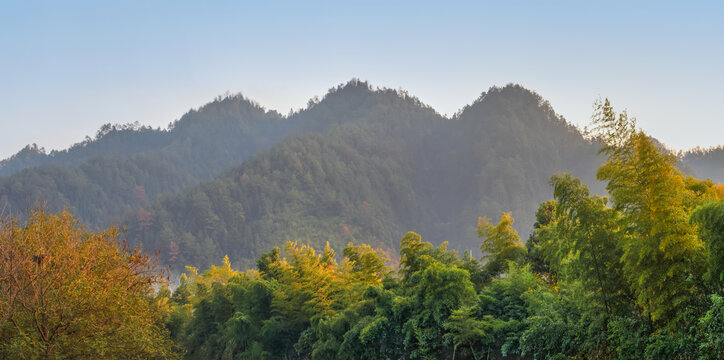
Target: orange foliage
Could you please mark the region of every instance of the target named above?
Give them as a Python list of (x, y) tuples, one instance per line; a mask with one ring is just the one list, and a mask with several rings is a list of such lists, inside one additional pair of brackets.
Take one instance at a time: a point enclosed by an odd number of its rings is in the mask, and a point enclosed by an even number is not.
[[(13, 218), (0, 223), (0, 325), (11, 331), (3, 333), (2, 342), (9, 344), (8, 349), (21, 352), (23, 357), (67, 358), (122, 357), (165, 357), (171, 354), (169, 340), (163, 336), (165, 330), (158, 326), (162, 315), (153, 301), (154, 285), (163, 279), (164, 272), (159, 270), (156, 258), (147, 256), (137, 249), (130, 249), (117, 243), (118, 229), (114, 228), (94, 233), (88, 232), (67, 212), (51, 215), (37, 209), (30, 214), (27, 224), (22, 226)], [(0, 353), (0, 357), (14, 357), (13, 353)]]

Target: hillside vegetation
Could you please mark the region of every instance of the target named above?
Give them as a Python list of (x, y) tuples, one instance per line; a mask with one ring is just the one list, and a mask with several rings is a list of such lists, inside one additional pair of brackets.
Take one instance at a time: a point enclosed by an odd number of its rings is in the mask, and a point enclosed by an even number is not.
[(239, 95), (217, 99), (197, 110), (192, 110), (172, 125), (170, 130), (156, 130), (142, 127), (106, 126), (100, 130), (96, 138), (76, 145), (65, 151), (45, 154), (30, 146), (4, 162), (1, 171), (14, 174), (0, 179), (0, 206), (22, 217), (26, 210), (40, 202), (52, 210), (69, 209), (85, 224), (98, 228), (119, 222), (127, 211), (145, 206), (162, 193), (176, 193), (203, 180), (210, 180), (223, 169), (238, 164), (261, 149), (267, 148), (284, 136), (283, 118), (278, 113), (267, 111)]
[[(533, 230), (535, 206), (553, 196), (547, 182), (551, 173), (569, 172), (590, 185), (593, 193), (605, 194), (602, 184), (594, 179), (595, 169), (601, 162), (597, 145), (556, 114), (542, 97), (517, 85), (493, 87), (449, 119), (402, 90), (374, 89), (367, 83), (355, 80), (330, 90), (322, 99), (312, 99), (305, 109), (284, 116), (268, 110), (239, 95), (222, 97), (196, 110), (192, 110), (164, 131), (136, 125), (102, 127), (96, 136), (66, 150), (47, 154), (32, 145), (2, 163), (0, 182), (0, 208), (22, 219), (26, 210), (41, 202), (51, 211), (70, 210), (84, 224), (96, 229), (120, 223), (128, 228), (127, 239), (150, 250), (161, 250), (161, 259), (179, 272), (185, 265), (206, 266), (227, 253), (235, 266), (249, 268), (263, 251), (292, 239), (318, 247), (329, 241), (339, 252), (348, 241), (365, 242), (394, 253), (396, 240), (413, 228), (435, 244), (448, 240), (452, 249), (478, 251), (475, 225), (478, 216), (496, 217), (501, 211), (511, 211), (516, 220), (515, 228), (525, 235)], [(680, 162), (683, 169), (717, 179), (724, 168), (717, 159), (720, 149), (687, 153)]]
[(536, 215), (535, 231), (524, 244), (512, 225), (515, 218), (504, 212), (497, 223), (482, 217), (477, 226), (482, 259), (465, 252), (462, 257), (443, 243), (436, 247), (414, 232), (405, 233), (399, 244), (399, 267), (386, 266), (386, 251), (349, 242), (339, 256), (329, 244), (317, 249), (294, 241), (259, 256), (255, 270), (234, 271), (228, 259), (200, 274), (196, 268), (187, 268), (180, 285), (169, 297), (170, 311), (166, 321), (171, 336), (188, 359), (566, 359), (721, 359), (724, 354), (724, 185), (687, 176), (675, 167), (676, 158), (659, 147), (644, 133), (634, 127), (625, 114), (617, 115), (606, 101), (594, 123), (596, 136), (604, 143), (605, 160), (597, 171), (597, 178), (605, 182), (610, 198), (594, 195), (582, 181), (568, 173), (552, 175), (549, 181), (555, 199), (540, 203)]
[[(354, 82), (337, 88), (302, 111), (283, 118), (238, 97), (224, 98), (186, 119), (224, 119), (241, 134), (256, 134), (246, 148), (221, 132), (217, 141), (195, 142), (193, 134), (218, 132), (197, 122), (179, 123), (172, 130), (156, 134), (173, 140), (158, 149), (131, 154), (94, 157), (75, 165), (50, 163), (26, 169), (2, 179), (3, 191), (34, 189), (33, 197), (53, 196), (52, 206), (85, 204), (87, 210), (117, 203), (125, 208), (91, 218), (100, 223), (117, 215), (129, 229), (122, 235), (116, 226), (100, 231), (85, 228), (69, 213), (35, 208), (24, 218), (4, 217), (0, 223), (0, 358), (290, 359), (723, 359), (724, 355), (724, 185), (689, 175), (681, 170), (716, 165), (717, 149), (676, 156), (637, 127), (625, 113), (617, 114), (608, 100), (596, 102), (588, 139), (562, 119), (538, 95), (515, 85), (491, 89), (449, 120), (404, 92), (371, 89), (366, 83)], [(153, 171), (134, 177), (162, 165), (169, 175), (185, 175), (170, 192)], [(182, 274), (172, 292), (161, 263)], [(259, 127), (249, 131), (235, 116), (255, 114)], [(107, 195), (106, 189), (132, 189), (134, 200)], [(159, 181), (155, 199), (137, 180)], [(164, 157), (185, 155), (182, 171)], [(247, 159), (221, 170), (235, 156)], [(5, 206), (16, 206), (10, 196), (3, 192)], [(242, 150), (236, 155), (223, 152), (233, 145)], [(184, 144), (172, 138), (187, 131)], [(215, 152), (218, 158), (197, 162)], [(235, 103), (238, 111), (222, 110)]]
[[(552, 196), (546, 181), (552, 172), (570, 171), (593, 182), (595, 168), (600, 162), (596, 155), (598, 147), (557, 116), (539, 96), (518, 86), (491, 89), (451, 120), (443, 118), (414, 99), (393, 91), (373, 91), (365, 84), (350, 84), (337, 90), (298, 116), (315, 120), (313, 127), (329, 124), (327, 131), (297, 134), (254, 156), (238, 167), (225, 171), (217, 179), (186, 190), (176, 197), (166, 197), (128, 217), (124, 223), (129, 229), (128, 239), (153, 249), (162, 249), (162, 258), (181, 269), (185, 265), (207, 265), (225, 254), (237, 265), (247, 268), (267, 248), (292, 240), (319, 246), (328, 241), (340, 251), (348, 241), (365, 242), (394, 252), (396, 241), (410, 229), (415, 229), (438, 243), (447, 239), (455, 249), (477, 249), (476, 220), (480, 215), (494, 216), (504, 209), (512, 210), (520, 230), (527, 232), (532, 228), (536, 205)], [(339, 113), (348, 108), (356, 121), (329, 115)]]

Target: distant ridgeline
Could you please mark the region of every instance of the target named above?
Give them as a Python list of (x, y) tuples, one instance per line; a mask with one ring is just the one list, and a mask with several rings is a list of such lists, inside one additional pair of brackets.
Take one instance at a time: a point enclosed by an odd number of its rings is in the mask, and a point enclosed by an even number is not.
[[(28, 147), (0, 164), (0, 199), (0, 207), (22, 216), (25, 209), (41, 201), (51, 210), (67, 208), (84, 223), (95, 228), (117, 223), (128, 227), (127, 240), (161, 252), (161, 259), (178, 270), (187, 265), (205, 267), (227, 254), (235, 266), (250, 268), (263, 251), (292, 239), (320, 247), (328, 241), (339, 250), (352, 240), (388, 249), (397, 249), (399, 239), (411, 228), (436, 242), (449, 241), (452, 248), (478, 250), (476, 230), (478, 216), (499, 217), (501, 212), (511, 211), (519, 231), (527, 235), (532, 229), (538, 204), (553, 197), (548, 181), (551, 174), (567, 171), (591, 185), (594, 192), (603, 193), (603, 186), (595, 181), (595, 170), (600, 165), (599, 146), (581, 135), (579, 131), (556, 114), (540, 96), (515, 84), (491, 89), (449, 119), (405, 92), (372, 88), (368, 83), (355, 80), (332, 89), (322, 100), (312, 99), (306, 109), (285, 116), (265, 109), (239, 95), (220, 98), (183, 116), (165, 131), (136, 126), (104, 126), (95, 137), (64, 151), (46, 154), (35, 146)], [(724, 180), (723, 149), (684, 153), (681, 166), (701, 177)]]
[(724, 146), (717, 147), (706, 149), (696, 149), (679, 154), (683, 169), (689, 173), (700, 178), (711, 179), (716, 182), (724, 183)]

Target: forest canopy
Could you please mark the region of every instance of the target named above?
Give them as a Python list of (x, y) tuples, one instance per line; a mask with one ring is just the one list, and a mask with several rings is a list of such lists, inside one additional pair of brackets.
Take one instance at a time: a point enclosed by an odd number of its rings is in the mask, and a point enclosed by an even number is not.
[(594, 132), (605, 144), (601, 151), (607, 157), (596, 176), (605, 182), (610, 198), (593, 194), (583, 182), (567, 173), (555, 174), (549, 180), (555, 199), (539, 204), (534, 230), (524, 245), (512, 225), (514, 218), (505, 212), (497, 223), (481, 217), (477, 227), (484, 256), (479, 259), (466, 252), (461, 256), (443, 243), (436, 247), (410, 231), (399, 242), (399, 266), (391, 266), (385, 251), (349, 242), (339, 257), (328, 243), (320, 252), (307, 245), (292, 241), (259, 256), (255, 270), (234, 271), (228, 259), (202, 273), (189, 267), (169, 300), (169, 312), (165, 321), (174, 340), (189, 359), (229, 358), (278, 359), (654, 359), (720, 359), (724, 354), (724, 185), (686, 175), (676, 168), (676, 159), (639, 130), (625, 113), (618, 115), (607, 101), (598, 103)]

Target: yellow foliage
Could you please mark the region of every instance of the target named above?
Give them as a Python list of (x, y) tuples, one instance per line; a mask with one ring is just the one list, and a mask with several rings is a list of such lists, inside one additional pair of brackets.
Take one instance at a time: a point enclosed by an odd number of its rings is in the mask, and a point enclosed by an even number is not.
[(119, 247), (117, 227), (97, 232), (87, 232), (69, 213), (49, 214), (40, 209), (31, 212), (26, 225), (19, 225), (16, 220), (10, 219), (0, 224), (0, 324), (10, 332), (0, 332), (0, 357), (13, 358), (130, 358), (160, 358), (173, 357), (169, 340), (163, 327), (158, 327), (166, 302), (153, 300), (154, 286), (163, 279), (154, 258), (146, 256), (140, 250)]

